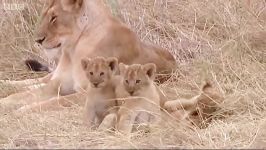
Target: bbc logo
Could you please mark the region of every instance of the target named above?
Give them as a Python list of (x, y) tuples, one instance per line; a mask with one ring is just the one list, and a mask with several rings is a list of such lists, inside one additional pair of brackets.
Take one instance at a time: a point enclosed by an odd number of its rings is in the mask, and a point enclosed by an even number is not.
[(21, 3), (3, 3), (2, 9), (3, 9), (7, 11), (20, 11), (25, 9), (25, 4)]

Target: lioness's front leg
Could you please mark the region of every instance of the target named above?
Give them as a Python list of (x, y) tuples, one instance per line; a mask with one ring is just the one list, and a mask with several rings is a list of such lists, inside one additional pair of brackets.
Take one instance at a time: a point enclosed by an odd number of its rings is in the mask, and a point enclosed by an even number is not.
[(60, 96), (56, 97), (56, 96), (48, 100), (47, 100), (40, 102), (36, 102), (26, 106), (20, 108), (17, 112), (21, 113), (20, 114), (29, 112), (33, 112), (48, 111), (59, 110), (63, 108), (73, 106), (71, 105), (76, 104), (80, 106), (84, 106), (86, 98), (86, 95), (83, 93), (75, 93), (70, 95), (64, 96)]
[(10, 80), (0, 80), (0, 82), (5, 84), (9, 84), (13, 86), (19, 87), (23, 87), (30, 86), (34, 84), (38, 84), (45, 83), (45, 84), (49, 82), (52, 76), (52, 73), (50, 73), (48, 74), (43, 77), (38, 78), (34, 79), (18, 80), (20, 81)]
[(29, 79), (16, 81), (12, 80), (13, 81), (7, 80), (0, 80), (0, 83), (4, 85), (5, 86), (11, 86), (17, 89), (13, 91), (16, 92), (24, 92), (22, 91), (37, 89), (43, 86), (50, 81), (52, 74), (53, 73), (49, 73), (49, 74), (43, 77), (34, 79)]
[(0, 100), (0, 104), (4, 105), (9, 104), (18, 104), (20, 103), (25, 104), (29, 104), (35, 102), (40, 101), (51, 98), (51, 97), (55, 97), (58, 93), (59, 81), (57, 80), (53, 80), (46, 85), (42, 87), (35, 89), (19, 93), (13, 94), (5, 98), (1, 99)]
[(21, 80), (15, 81), (17, 80), (0, 80), (0, 81), (2, 84), (6, 84), (11, 85), (17, 87), (23, 87), (35, 84), (37, 84), (41, 81), (38, 81), (41, 79), (37, 78), (35, 79), (31, 79)]

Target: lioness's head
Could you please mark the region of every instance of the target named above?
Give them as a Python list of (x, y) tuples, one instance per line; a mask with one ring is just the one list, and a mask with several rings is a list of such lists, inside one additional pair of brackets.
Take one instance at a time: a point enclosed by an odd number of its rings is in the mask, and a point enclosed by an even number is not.
[(123, 77), (123, 84), (127, 92), (132, 96), (135, 94), (140, 90), (141, 90), (147, 86), (148, 86), (151, 84), (155, 77), (156, 67), (156, 65), (152, 63), (144, 64), (146, 65), (134, 64), (129, 66), (122, 63), (120, 63), (119, 66), (120, 75)]
[(83, 1), (81, 0), (49, 0), (48, 4), (46, 5), (48, 6), (42, 13), (41, 18), (39, 22), (39, 24), (36, 30), (36, 37), (35, 41), (39, 44), (45, 49), (47, 50), (51, 49), (60, 48), (62, 46), (69, 35), (72, 35), (73, 30), (76, 26), (76, 20), (83, 3)]
[(106, 85), (107, 85), (111, 78), (115, 73), (118, 67), (118, 62), (117, 58), (113, 57), (107, 58), (100, 57), (96, 57), (92, 59), (89, 58), (85, 58), (81, 60), (81, 64), (92, 87), (94, 88), (98, 88), (103, 87)]

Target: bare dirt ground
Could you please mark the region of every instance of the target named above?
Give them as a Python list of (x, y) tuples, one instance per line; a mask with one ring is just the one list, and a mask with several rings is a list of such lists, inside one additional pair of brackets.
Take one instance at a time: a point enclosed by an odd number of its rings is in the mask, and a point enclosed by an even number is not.
[[(218, 87), (225, 98), (224, 103), (220, 105), (220, 109), (215, 113), (213, 119), (207, 128), (202, 129), (196, 128), (190, 129), (185, 126), (168, 121), (163, 125), (153, 127), (150, 133), (133, 133), (131, 138), (105, 132), (91, 131), (82, 124), (81, 115), (82, 108), (77, 106), (59, 111), (50, 112), (32, 113), (19, 117), (10, 112), (8, 108), (0, 106), (0, 148), (266, 148), (266, 43), (266, 2), (262, 0), (237, 0), (233, 1), (227, 0), (204, 0), (200, 1), (187, 0), (119, 0), (113, 12), (136, 32), (143, 41), (154, 43), (166, 48), (174, 54), (179, 65), (177, 72), (172, 77), (177, 80), (166, 82), (160, 87), (174, 92), (176, 96), (192, 94), (192, 89), (206, 79), (212, 80)], [(35, 73), (28, 70), (23, 62), (27, 58), (35, 58), (46, 63), (46, 58), (33, 42), (33, 34), (42, 6), (38, 1), (31, 0), (15, 1), (6, 1), (2, 0), (0, 4), (0, 79), (16, 80), (41, 76), (46, 73)], [(12, 93), (16, 92), (17, 88), (4, 84), (0, 84), (0, 97), (4, 97)], [(23, 4), (23, 10), (7, 10), (6, 3)]]

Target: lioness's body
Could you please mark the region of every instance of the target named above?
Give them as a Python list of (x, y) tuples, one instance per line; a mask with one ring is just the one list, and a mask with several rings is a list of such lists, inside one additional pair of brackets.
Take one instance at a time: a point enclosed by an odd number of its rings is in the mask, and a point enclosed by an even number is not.
[[(122, 62), (126, 64), (140, 63), (141, 64), (151, 62), (155, 63), (158, 67), (159, 72), (165, 71), (169, 73), (171, 71), (175, 68), (175, 61), (173, 56), (168, 51), (143, 44), (131, 30), (117, 20), (113, 18), (103, 6), (101, 1), (93, 0), (89, 2), (85, 1), (83, 3), (89, 5), (91, 10), (88, 18), (92, 18), (95, 20), (89, 20), (82, 30), (79, 25), (74, 23), (78, 18), (69, 17), (69, 19), (72, 29), (68, 31), (74, 34), (64, 35), (64, 40), (59, 39), (55, 40), (63, 43), (62, 50), (62, 56), (56, 69), (52, 79), (60, 78), (62, 88), (61, 89), (62, 94), (68, 94), (80, 88), (86, 89), (87, 81), (79, 62), (83, 57), (90, 57), (92, 58), (96, 56), (113, 57), (118, 58), (119, 62)], [(78, 37), (78, 43), (71, 49), (68, 45), (74, 44)], [(42, 28), (38, 33), (41, 38), (44, 32)], [(61, 10), (56, 5), (55, 12)], [(51, 14), (48, 9), (47, 15)], [(63, 76), (63, 72), (65, 72)]]
[[(51, 98), (57, 96), (58, 92), (61, 95), (68, 95), (85, 88), (89, 84), (81, 67), (80, 62), (82, 58), (87, 57), (103, 56), (108, 57), (117, 57), (119, 62), (127, 64), (139, 63), (140, 64), (151, 62), (155, 63), (158, 67), (158, 72), (164, 72), (168, 73), (176, 68), (176, 63), (174, 58), (168, 51), (151, 45), (143, 44), (131, 30), (117, 20), (113, 18), (108, 10), (106, 9), (102, 0), (78, 0), (74, 1), (70, 0), (50, 0), (47, 8), (43, 11), (41, 20), (36, 31), (36, 41), (48, 52), (54, 52), (57, 56), (54, 58), (58, 58), (58, 54), (60, 54), (60, 58), (57, 66), (55, 70), (52, 74), (51, 80), (47, 83), (48, 85), (38, 89), (30, 91), (30, 93), (40, 93), (41, 90), (48, 92), (42, 94), (44, 95), (48, 93), (55, 96), (49, 96), (44, 98)], [(21, 100), (21, 94), (16, 94), (6, 98), (6, 100), (16, 101)], [(22, 100), (28, 101), (25, 96)], [(59, 88), (59, 92), (53, 90)], [(29, 95), (30, 100), (33, 97)], [(37, 101), (41, 99), (37, 97)], [(57, 50), (60, 53), (56, 53)]]

